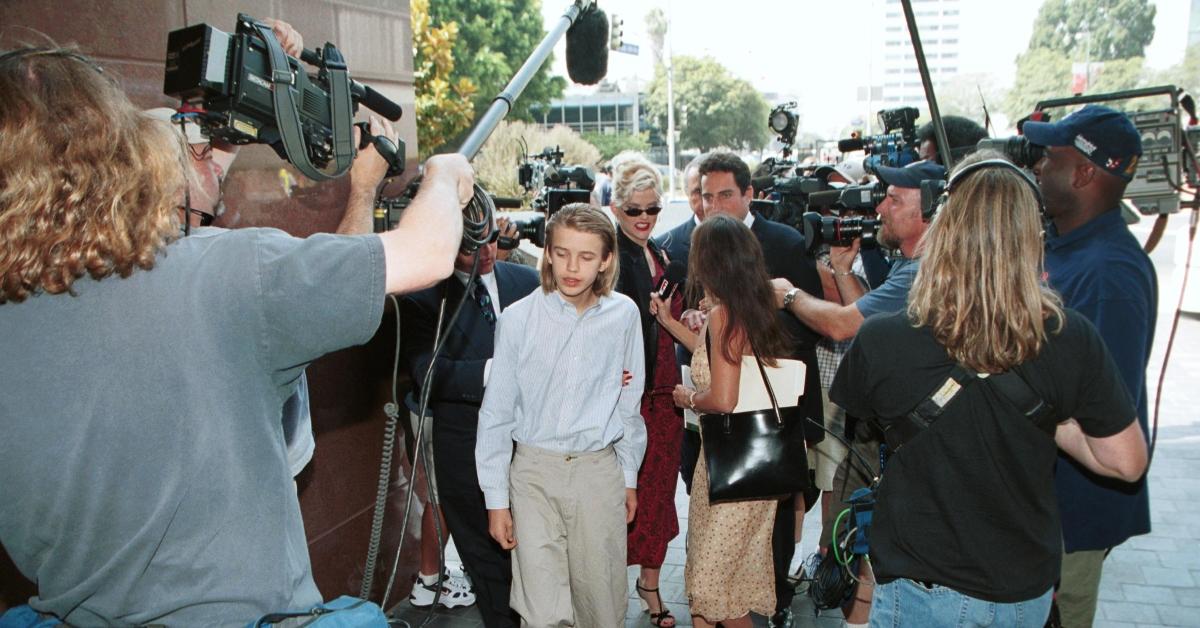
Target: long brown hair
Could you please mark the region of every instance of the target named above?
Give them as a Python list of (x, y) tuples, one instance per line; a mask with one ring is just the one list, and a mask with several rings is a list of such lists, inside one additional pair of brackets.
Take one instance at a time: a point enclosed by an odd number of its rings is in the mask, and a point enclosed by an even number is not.
[(562, 227), (599, 236), (603, 245), (603, 254), (609, 258), (608, 267), (599, 273), (592, 286), (592, 292), (598, 296), (605, 296), (613, 291), (619, 272), (619, 257), (616, 253), (617, 247), (616, 230), (611, 219), (599, 209), (587, 203), (571, 203), (564, 206), (550, 217), (545, 226), (545, 245), (539, 271), (543, 291), (549, 293), (557, 289), (556, 283), (551, 265), (547, 260), (552, 251), (555, 232)]
[(776, 365), (775, 358), (789, 356), (787, 333), (780, 327), (774, 305), (775, 299), (761, 246), (746, 224), (722, 213), (708, 218), (693, 230), (689, 256), (688, 287), (690, 294), (698, 299), (702, 290), (711, 299), (716, 299), (725, 310), (728, 319), (722, 337), (723, 355), (727, 361), (737, 363), (741, 358), (732, 351), (735, 341), (744, 338), (763, 361), (772, 366)]
[[(934, 337), (954, 360), (977, 372), (998, 373), (1036, 357), (1047, 337), (1047, 319), (1060, 329), (1063, 319), (1061, 298), (1041, 281), (1044, 255), (1039, 205), (1030, 183), (1013, 169), (991, 165), (971, 173), (958, 183), (923, 237), (921, 261), (909, 298), (908, 314), (914, 325), (931, 327)], [(1003, 159), (1003, 155), (988, 150), (973, 154), (959, 164), (959, 169), (984, 159)]]
[(150, 119), (133, 106), (114, 80), (92, 61), (71, 48), (24, 47), (0, 55), (0, 303), (18, 302), (41, 291), (53, 294), (68, 292), (76, 279), (86, 274), (99, 280), (115, 273), (124, 278), (138, 268), (151, 269), (158, 252), (179, 233), (176, 199), (184, 183), (180, 144), (166, 124)]

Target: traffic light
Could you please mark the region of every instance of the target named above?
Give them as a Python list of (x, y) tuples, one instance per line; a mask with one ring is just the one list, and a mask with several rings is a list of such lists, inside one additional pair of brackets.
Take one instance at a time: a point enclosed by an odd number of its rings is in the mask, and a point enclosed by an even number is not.
[(620, 19), (617, 14), (612, 14), (610, 22), (610, 49), (617, 50), (622, 46), (623, 24), (623, 20)]

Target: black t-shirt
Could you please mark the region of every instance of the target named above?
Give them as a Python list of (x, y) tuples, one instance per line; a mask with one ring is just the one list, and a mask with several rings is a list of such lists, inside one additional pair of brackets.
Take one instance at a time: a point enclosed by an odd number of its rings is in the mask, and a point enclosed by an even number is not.
[[(933, 425), (916, 436), (888, 461), (879, 490), (870, 540), (873, 569), (880, 583), (902, 578), (938, 583), (977, 598), (1002, 603), (1024, 601), (1045, 593), (1058, 578), (1061, 556), (1061, 530), (1053, 483), (1056, 448), (1054, 441), (983, 380), (964, 387)], [(836, 374), (829, 396), (850, 414), (885, 421), (902, 417), (947, 379), (954, 363), (927, 327), (914, 329), (904, 312), (870, 317), (862, 326)], [(1093, 326), (1080, 315), (1068, 309), (1064, 329), (1050, 337), (1037, 357), (1014, 368), (1063, 419), (1075, 418), (1088, 436), (1101, 437), (1117, 434), (1134, 420), (1135, 412), (1113, 362)]]

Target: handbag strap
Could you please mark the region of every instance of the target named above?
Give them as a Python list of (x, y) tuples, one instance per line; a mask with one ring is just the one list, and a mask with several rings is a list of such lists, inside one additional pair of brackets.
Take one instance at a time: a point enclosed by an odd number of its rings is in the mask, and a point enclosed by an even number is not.
[[(770, 398), (774, 415), (779, 426), (783, 427), (784, 423), (780, 412), (778, 403), (772, 386), (766, 373), (765, 368), (754, 347), (751, 339), (747, 335), (747, 339), (751, 346), (752, 354), (758, 367), (762, 380)], [(711, 366), (712, 355), (710, 331), (706, 325), (705, 334), (706, 352)]]

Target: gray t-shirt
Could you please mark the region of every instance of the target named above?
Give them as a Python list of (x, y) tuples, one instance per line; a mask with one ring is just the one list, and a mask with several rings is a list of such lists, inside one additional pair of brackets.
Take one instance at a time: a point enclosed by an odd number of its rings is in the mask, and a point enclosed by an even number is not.
[(907, 298), (919, 267), (919, 259), (913, 259), (901, 258), (894, 262), (883, 284), (865, 294), (854, 302), (864, 319), (872, 315), (882, 313), (891, 313), (904, 310), (907, 306)]
[(308, 608), (322, 600), (313, 581), (299, 508), (287, 462), (279, 409), (306, 365), (323, 354), (370, 340), (381, 319), (384, 299), (384, 254), (379, 237), (318, 235), (301, 240), (272, 229), (206, 230), (171, 244), (152, 270), (96, 281), (84, 277), (74, 284), (75, 295), (41, 295), (0, 308), (0, 540), (21, 572), (39, 585), (31, 606), (77, 625), (161, 623), (180, 625), (244, 624), (270, 611)]

